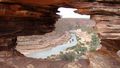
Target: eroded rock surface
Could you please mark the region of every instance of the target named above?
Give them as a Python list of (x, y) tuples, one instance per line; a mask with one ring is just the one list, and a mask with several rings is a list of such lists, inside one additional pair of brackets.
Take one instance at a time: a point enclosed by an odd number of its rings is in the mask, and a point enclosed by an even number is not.
[[(53, 31), (55, 27), (54, 24), (57, 20), (59, 17), (56, 13), (58, 8), (63, 6), (64, 7), (73, 7), (79, 9), (75, 12), (82, 14), (86, 14), (91, 15), (91, 19), (95, 20), (96, 22), (96, 28), (99, 35), (101, 39), (101, 43), (104, 48), (105, 46), (105, 49), (106, 51), (91, 53), (87, 54), (89, 55), (90, 64), (92, 65), (92, 68), (119, 68), (120, 66), (120, 61), (118, 57), (119, 56), (113, 56), (117, 54), (116, 53), (120, 48), (120, 43), (119, 45), (120, 39), (120, 31), (119, 33), (120, 27), (119, 28), (120, 24), (119, 25), (120, 18), (120, 1), (118, 0), (79, 0), (81, 1), (75, 0), (0, 0), (0, 38), (0, 57), (4, 57), (2, 58), (0, 58), (0, 67), (5, 68), (50, 68), (62, 68), (69, 62), (59, 61), (58, 62), (54, 61), (38, 60), (24, 57), (8, 58), (5, 57), (10, 57), (23, 55), (18, 52), (15, 50), (16, 42), (16, 36), (23, 35), (23, 36), (28, 35), (44, 34), (49, 32)], [(67, 66), (67, 67), (72, 65), (76, 67), (77, 68), (76, 65), (80, 68), (81, 66), (80, 64), (76, 63), (69, 63)], [(84, 1), (89, 1), (89, 2), (83, 2)], [(91, 1), (93, 1), (95, 2), (90, 2)], [(110, 53), (111, 51), (111, 55)]]
[(0, 38), (0, 57), (11, 57), (20, 56), (24, 56), (19, 52), (15, 49), (15, 48), (17, 44), (17, 42), (16, 44), (17, 38), (15, 37), (11, 38)]
[(120, 67), (119, 63), (120, 65), (120, 59), (116, 54), (109, 51), (105, 49), (104, 50), (96, 51), (98, 52), (88, 53), (89, 61), (90, 59), (90, 64), (91, 66), (89, 67), (94, 68), (119, 68)]

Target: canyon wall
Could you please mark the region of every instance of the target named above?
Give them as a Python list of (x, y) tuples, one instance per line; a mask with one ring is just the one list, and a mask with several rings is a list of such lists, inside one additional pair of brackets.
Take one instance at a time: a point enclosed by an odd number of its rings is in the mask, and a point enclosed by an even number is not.
[[(104, 63), (109, 66), (109, 65), (112, 66), (107, 68), (119, 68), (120, 59), (116, 54), (117, 51), (120, 50), (120, 26), (119, 22), (120, 20), (120, 0), (0, 0), (0, 57), (2, 57), (2, 59), (0, 65), (4, 64), (5, 63), (2, 68), (16, 68), (20, 67), (22, 65), (21, 62), (24, 63), (21, 59), (22, 58), (13, 59), (13, 57), (18, 56), (20, 56), (25, 57), (15, 49), (16, 45), (16, 40), (17, 36), (36, 35), (40, 35), (53, 31), (55, 27), (54, 25), (56, 21), (60, 18), (56, 13), (58, 8), (61, 7), (72, 7), (78, 9), (76, 12), (80, 14), (86, 14), (91, 15), (91, 19), (95, 20), (96, 22), (96, 26), (95, 28), (101, 40), (101, 43), (103, 47), (105, 47), (106, 50), (101, 51), (97, 53), (91, 54), (88, 56), (91, 62), (91, 59), (95, 61), (98, 63), (101, 57), (103, 63), (99, 63), (101, 64), (101, 68), (106, 68), (108, 67), (103, 64)], [(48, 68), (53, 67), (51, 68), (56, 68), (55, 64), (53, 62), (48, 61), (46, 62), (45, 62), (42, 68)], [(40, 66), (43, 64), (43, 61), (34, 60), (36, 62), (31, 64), (34, 64), (32, 65), (28, 65), (28, 67), (26, 67), (27, 65), (27, 64), (22, 68), (35, 68), (32, 66), (42, 62), (42, 64)], [(26, 63), (31, 61), (31, 59), (29, 58), (24, 58), (26, 59), (22, 59), (27, 62)], [(106, 59), (104, 58), (112, 58), (110, 59), (112, 60)], [(92, 68), (95, 68), (94, 64)], [(63, 64), (62, 67), (58, 66), (61, 68), (63, 68)], [(63, 62), (61, 62), (57, 65), (61, 65), (59, 64)], [(4, 61), (3, 57), (6, 60)], [(98, 58), (96, 59), (96, 55)], [(12, 58), (8, 58), (8, 57), (12, 57)], [(18, 67), (15, 65), (17, 64), (18, 66)], [(5, 61), (9, 61), (10, 62), (7, 62)], [(8, 65), (7, 66), (7, 67), (4, 66)], [(12, 67), (10, 66), (11, 64), (12, 66)], [(107, 62), (108, 64), (105, 63)]]
[(111, 50), (111, 49), (115, 51), (118, 51), (120, 48), (120, 43), (119, 45), (120, 39), (120, 30), (119, 32), (120, 28), (120, 23), (119, 25), (120, 17), (120, 6), (119, 2), (120, 4), (119, 0), (96, 0), (99, 2), (89, 3), (81, 3), (81, 2), (74, 5), (75, 8), (76, 6), (78, 10), (74, 12), (76, 12), (82, 14), (86, 14), (91, 15), (91, 19), (92, 19), (96, 22), (96, 26), (95, 28), (101, 40), (101, 44)]

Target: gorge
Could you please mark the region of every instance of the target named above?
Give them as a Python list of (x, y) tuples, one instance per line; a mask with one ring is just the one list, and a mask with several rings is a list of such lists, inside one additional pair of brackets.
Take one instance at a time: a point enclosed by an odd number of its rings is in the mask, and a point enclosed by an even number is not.
[[(77, 68), (86, 68), (87, 65), (87, 68), (93, 67), (91, 68), (119, 68), (120, 66), (120, 57), (116, 54), (120, 49), (120, 24), (119, 25), (120, 17), (120, 1), (118, 0), (0, 0), (0, 60), (0, 67), (5, 68), (56, 68), (57, 65), (58, 67), (59, 68), (71, 68), (70, 65), (72, 65)], [(39, 60), (25, 57), (25, 56), (15, 49), (17, 46), (17, 37), (20, 36), (40, 35), (44, 35), (44, 34), (52, 32), (55, 28), (55, 25), (56, 21), (61, 17), (55, 13), (59, 12), (58, 11), (59, 6), (60, 7), (67, 7), (76, 8), (77, 10), (75, 11), (76, 13), (90, 15), (92, 20), (94, 20), (96, 24), (95, 25), (94, 29), (96, 30), (98, 35), (101, 40), (101, 42), (102, 48), (99, 50), (95, 52), (91, 52), (87, 54), (88, 58), (83, 60), (80, 60), (74, 63), (73, 63), (66, 61), (59, 61), (43, 60), (41, 59)], [(25, 63), (26, 64), (21, 64), (21, 63)], [(75, 66), (77, 65), (78, 67)]]

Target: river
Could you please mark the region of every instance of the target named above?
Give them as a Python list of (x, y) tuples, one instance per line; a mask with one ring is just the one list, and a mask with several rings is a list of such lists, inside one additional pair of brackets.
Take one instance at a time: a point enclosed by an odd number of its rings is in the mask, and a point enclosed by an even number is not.
[(43, 59), (48, 57), (49, 56), (58, 54), (63, 51), (64, 51), (68, 48), (76, 45), (77, 43), (76, 35), (73, 33), (71, 33), (71, 37), (66, 44), (59, 45), (55, 47), (41, 51), (36, 52), (29, 54), (25, 55), (28, 57), (37, 58), (42, 58)]

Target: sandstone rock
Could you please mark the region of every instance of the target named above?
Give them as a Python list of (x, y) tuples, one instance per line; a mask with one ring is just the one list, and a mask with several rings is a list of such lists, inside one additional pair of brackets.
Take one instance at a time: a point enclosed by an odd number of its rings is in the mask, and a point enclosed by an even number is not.
[(80, 64), (73, 62), (74, 63), (70, 63), (64, 66), (63, 68), (82, 68), (81, 64)]
[(3, 62), (0, 62), (0, 67), (3, 68), (14, 68), (16, 67), (12, 67), (12, 66), (7, 64)]
[(119, 68), (120, 67), (119, 63), (120, 65), (120, 60), (119, 62), (120, 58), (115, 55), (115, 53), (110, 52), (107, 50), (102, 50), (100, 51), (91, 53), (90, 52), (88, 56), (90, 61), (90, 67), (93, 68)]
[[(119, 9), (120, 5), (118, 4), (102, 3), (94, 2), (93, 3), (87, 2), (82, 2), (84, 3), (78, 2), (79, 3), (74, 3), (71, 5), (78, 9), (79, 10), (74, 11), (81, 14), (94, 15), (116, 15), (120, 16), (120, 7)], [(116, 7), (113, 7), (114, 6)]]
[(16, 50), (15, 51), (16, 43), (16, 39), (17, 41), (16, 37), (12, 37), (14, 38), (0, 38), (0, 57), (4, 57), (2, 58), (6, 57), (10, 57), (19, 56), (23, 56), (21, 53)]
[(117, 50), (117, 54), (120, 58), (120, 49), (118, 52)]
[[(98, 31), (99, 36), (100, 35), (102, 47), (103, 45), (107, 50), (100, 52), (90, 53), (89, 56), (90, 62), (92, 66), (92, 68), (119, 68), (120, 66), (120, 61), (118, 57), (116, 57), (116, 51), (120, 50), (119, 41), (120, 43), (120, 30), (119, 26), (120, 16), (120, 1), (118, 0), (93, 0), (95, 2), (90, 2), (91, 0), (81, 0), (82, 1), (90, 1), (88, 2), (81, 2), (77, 0), (0, 0), (0, 56), (5, 57), (11, 57), (15, 56), (14, 51), (17, 55), (19, 53), (15, 52), (16, 40), (15, 36), (19, 36), (23, 35), (23, 36), (27, 35), (44, 34), (53, 31), (55, 27), (54, 26), (55, 23), (59, 17), (60, 16), (56, 15), (57, 9), (62, 6), (63, 7), (73, 7), (78, 9), (76, 12), (80, 14), (85, 14), (92, 15), (91, 18), (92, 19), (96, 21), (96, 27)], [(77, 67), (75, 63), (69, 64), (69, 62), (61, 61), (53, 61), (39, 60), (28, 58), (22, 57), (19, 58), (9, 58), (6, 60), (2, 63), (0, 63), (0, 66), (2, 66), (2, 68), (16, 68), (14, 67), (24, 68), (28, 67), (29, 68), (57, 68), (62, 68), (65, 66), (64, 65), (68, 64), (68, 66), (75, 65), (76, 68), (80, 68), (82, 66), (79, 64), (77, 64)], [(112, 50), (112, 54), (111, 52)]]
[(120, 0), (97, 0), (95, 1), (102, 2), (109, 2), (107, 3), (111, 2), (120, 3)]
[(102, 40), (103, 39), (120, 39), (120, 30), (119, 32), (120, 28), (119, 29), (120, 25), (119, 23), (120, 17), (118, 16), (112, 16), (98, 15), (94, 15), (93, 17), (92, 15), (92, 20), (93, 18), (96, 22), (96, 28), (98, 33), (100, 34)]

